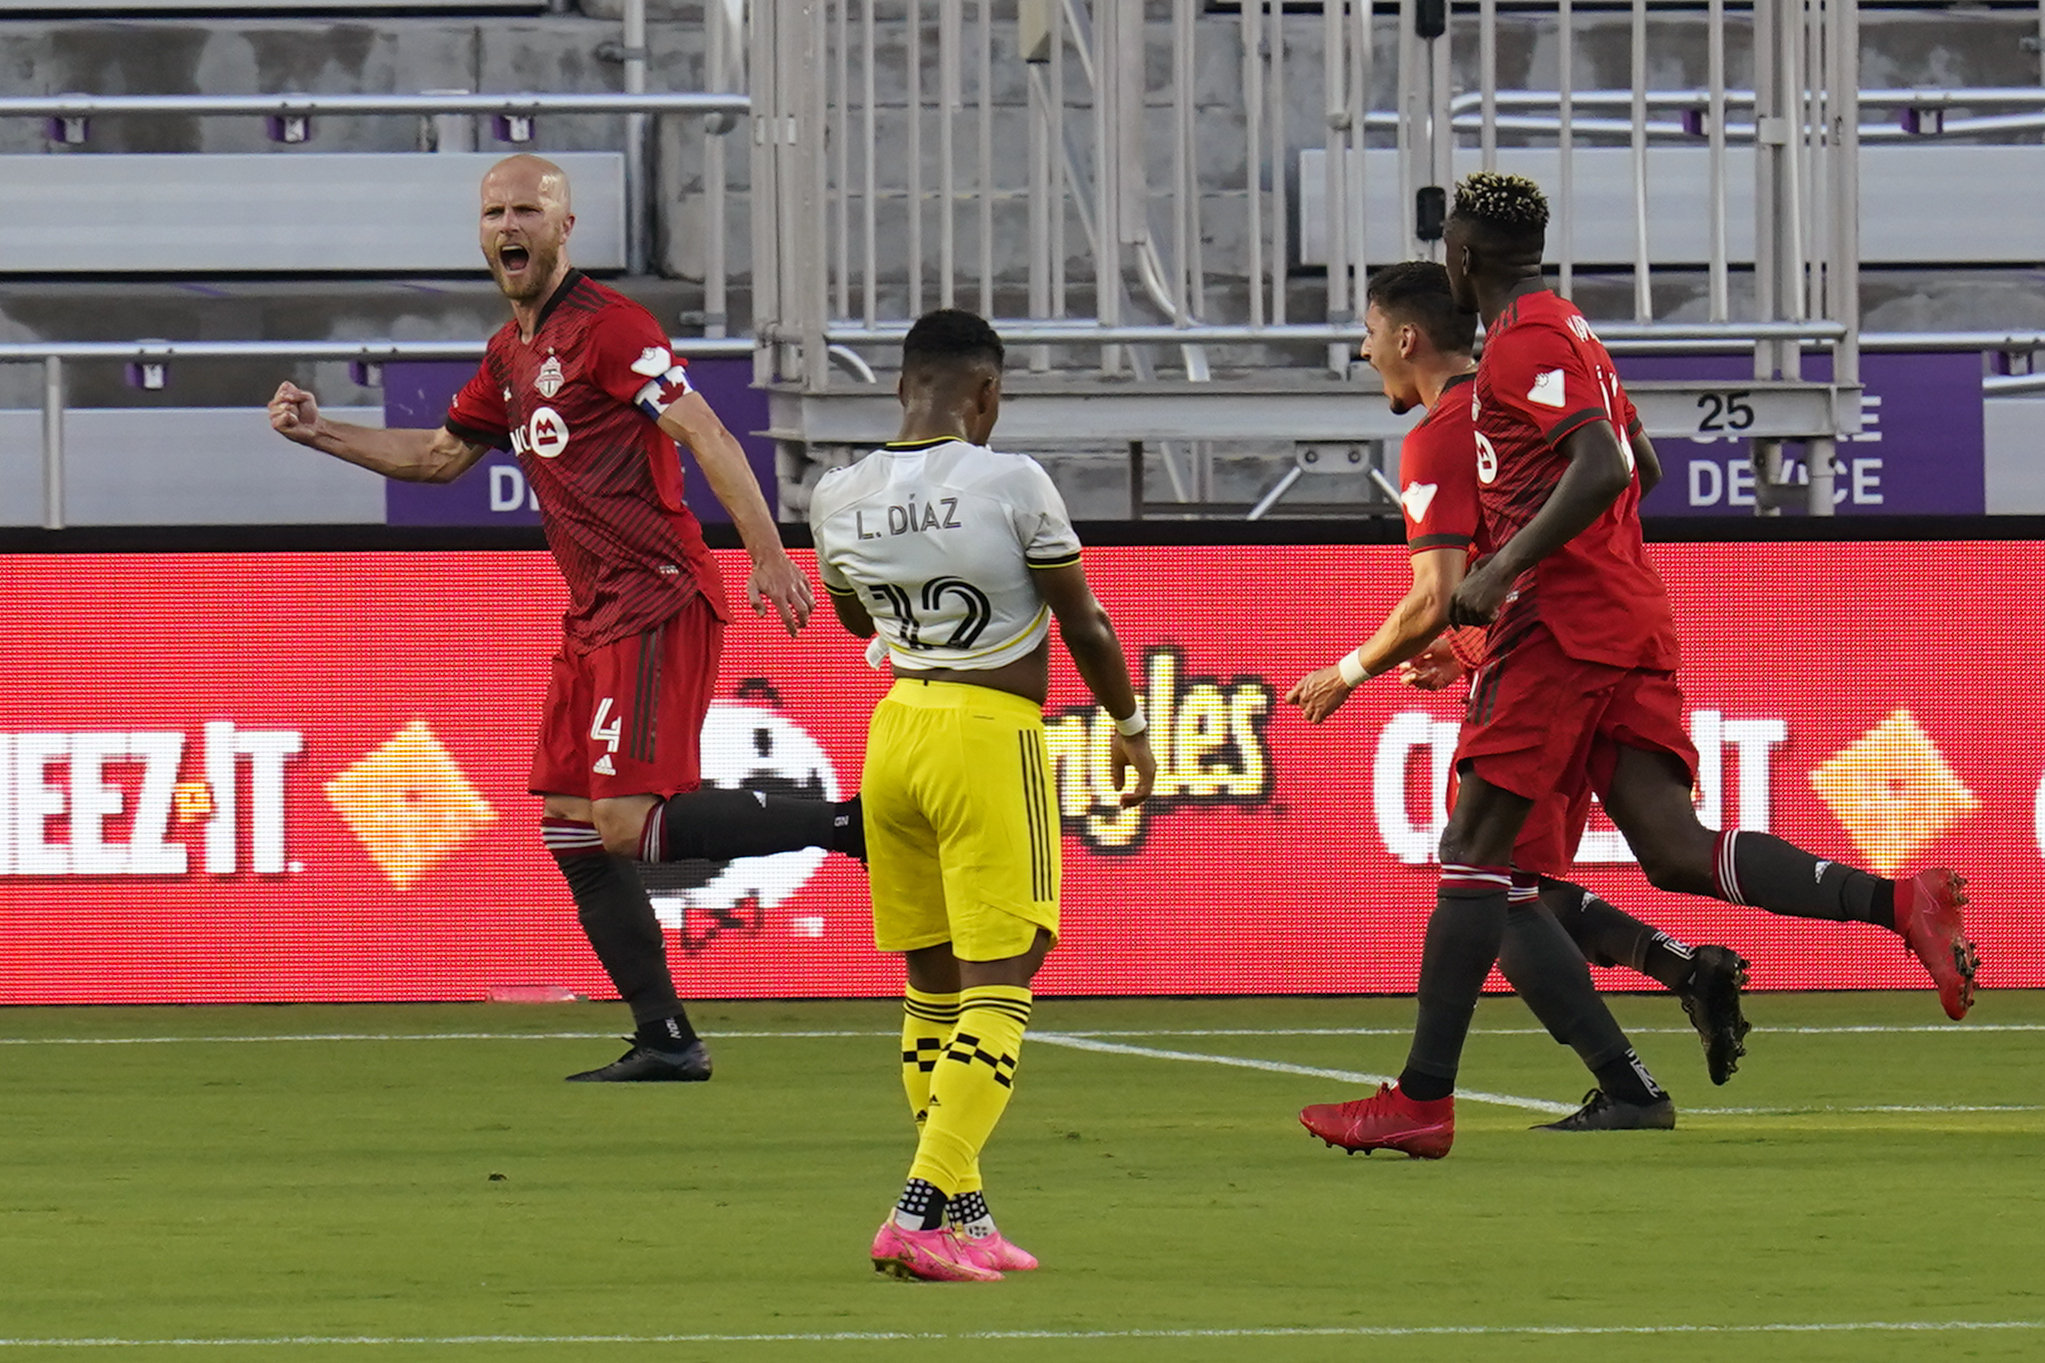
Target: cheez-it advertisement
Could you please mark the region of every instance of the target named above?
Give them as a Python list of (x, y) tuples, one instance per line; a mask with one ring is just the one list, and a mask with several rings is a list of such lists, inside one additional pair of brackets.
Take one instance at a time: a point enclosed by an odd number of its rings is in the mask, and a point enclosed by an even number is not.
[[(0, 1004), (479, 999), (508, 986), (611, 993), (540, 837), (527, 768), (565, 593), (543, 552), (11, 555), (0, 617)], [(1410, 992), (1416, 979), (1461, 700), (1369, 681), (1325, 724), (1310, 727), (1282, 699), (1294, 681), (1365, 639), (1408, 582), (1403, 548), (1320, 546), (1090, 548), (1084, 561), (1130, 655), (1160, 765), (1154, 797), (1123, 811), (1108, 781), (1110, 724), (1057, 651), (1045, 724), (1064, 836), (1064, 934), (1037, 984), (1048, 994)], [(1654, 545), (1682, 630), (1689, 729), (1701, 755), (1694, 797), (1706, 824), (1768, 830), (1826, 856), (1890, 874), (1949, 863), (1968, 877), (1984, 987), (2044, 987), (2045, 710), (2019, 642), (2045, 637), (2045, 547), (2025, 542)], [(899, 963), (872, 950), (863, 869), (823, 852), (644, 868), (682, 992), (689, 997), (883, 996), (899, 989)], [(824, 610), (797, 640), (739, 609), (702, 742), (707, 782), (838, 799), (858, 789), (868, 711), (890, 684)], [(1580, 852), (1577, 879), (1682, 939), (1729, 943), (1752, 960), (1755, 988), (1920, 987), (1921, 971), (1890, 934), (1652, 891), (1617, 831), (1595, 811)]]

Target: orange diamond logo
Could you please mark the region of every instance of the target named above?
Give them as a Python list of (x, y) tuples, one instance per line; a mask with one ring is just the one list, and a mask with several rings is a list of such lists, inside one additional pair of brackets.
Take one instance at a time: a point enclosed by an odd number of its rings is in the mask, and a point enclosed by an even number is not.
[(396, 889), (405, 890), (497, 818), (496, 812), (468, 780), (457, 763), (423, 720), (414, 720), (379, 747), (332, 777), (323, 788), (326, 798)]
[(1978, 799), (1953, 771), (1938, 748), (1906, 709), (1899, 709), (1844, 748), (1835, 753), (1809, 775), (1814, 790), (1837, 817), (1861, 855), (1879, 875), (1891, 876), (1981, 807)]

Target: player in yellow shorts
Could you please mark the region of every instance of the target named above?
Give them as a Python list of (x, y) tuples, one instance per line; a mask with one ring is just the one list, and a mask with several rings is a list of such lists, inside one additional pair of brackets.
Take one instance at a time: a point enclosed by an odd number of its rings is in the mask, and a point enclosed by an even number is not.
[(904, 1191), (871, 1247), (875, 1268), (908, 1278), (986, 1281), (1038, 1263), (998, 1231), (981, 1188), (980, 1153), (1007, 1104), (1031, 1007), (1030, 982), (1058, 936), (1060, 828), (1042, 723), (1052, 617), (1086, 684), (1116, 722), (1111, 771), (1126, 806), (1148, 797), (1156, 767), (1122, 648), (1081, 567), (1079, 544), (1056, 488), (1035, 460), (986, 448), (1000, 408), (1003, 347), (993, 328), (974, 314), (946, 308), (921, 317), (904, 341), (900, 438), (817, 484), (810, 515), (820, 572), (840, 621), (858, 637), (877, 637), (899, 680), (873, 712), (861, 789), (877, 948), (903, 954), (907, 968), (901, 1072), (920, 1138)]

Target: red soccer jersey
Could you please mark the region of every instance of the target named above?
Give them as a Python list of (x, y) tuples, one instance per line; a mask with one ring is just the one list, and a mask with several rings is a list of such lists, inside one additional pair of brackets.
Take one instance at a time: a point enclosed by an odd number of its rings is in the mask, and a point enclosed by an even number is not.
[(1474, 376), (1460, 375), (1450, 379), (1425, 417), (1404, 437), (1400, 452), (1401, 503), (1406, 522), (1409, 550), (1414, 553), (1437, 548), (1471, 548), (1476, 542), (1482, 523), (1475, 459), (1475, 434), (1465, 387)]
[(690, 390), (684, 365), (672, 356), (668, 338), (649, 311), (613, 290), (572, 269), (542, 310), (532, 341), (522, 341), (515, 319), (493, 336), (478, 372), (454, 398), (445, 427), (463, 440), (512, 450), (538, 500), (546, 539), (571, 592), (563, 633), (570, 648), (589, 649), (653, 628), (676, 614), (699, 591), (723, 620), (727, 615), (722, 579), (684, 498), (679, 446), (656, 423), (661, 411)]
[[(1611, 358), (1576, 307), (1549, 290), (1518, 297), (1488, 328), (1473, 397), (1477, 472), (1488, 544), (1504, 545), (1530, 521), (1551, 496), (1570, 461), (1557, 447), (1563, 438), (1594, 420), (1612, 423), (1630, 471), (1634, 463), (1629, 434), (1638, 427), (1637, 413), (1621, 387)], [(1638, 476), (1590, 526), (1523, 575), (1490, 630), (1491, 656), (1507, 654), (1536, 624), (1547, 627), (1566, 656), (1619, 667), (1674, 671), (1679, 661), (1678, 643), (1666, 588), (1646, 557), (1638, 511)]]
[[(1410, 553), (1445, 548), (1462, 548), (1473, 557), (1486, 551), (1476, 467), (1475, 429), (1467, 389), (1475, 373), (1453, 376), (1444, 386), (1428, 413), (1403, 439), (1400, 454), (1401, 499)], [(1451, 628), (1445, 633), (1456, 656), (1469, 669), (1482, 659), (1486, 635), (1480, 628)]]

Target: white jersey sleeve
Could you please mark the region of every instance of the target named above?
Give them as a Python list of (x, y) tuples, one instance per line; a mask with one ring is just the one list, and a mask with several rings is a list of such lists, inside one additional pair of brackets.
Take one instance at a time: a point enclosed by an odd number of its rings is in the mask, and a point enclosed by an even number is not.
[[(823, 512), (826, 505), (825, 483), (821, 480), (811, 501), (809, 517), (813, 546), (816, 554), (819, 576), (828, 592), (838, 595), (858, 595), (857, 590), (845, 576), (826, 543), (828, 516)], [(827, 480), (845, 470), (829, 470), (823, 477)]]
[(1025, 456), (999, 453), (954, 439), (884, 446), (853, 466), (826, 474), (816, 488), (809, 515), (823, 583), (833, 593), (858, 596), (877, 626), (897, 670), (992, 669), (1033, 652), (1048, 634), (1050, 614), (1031, 571), (1076, 562), (1081, 549), (1060, 495), (1040, 465)]
[(1024, 459), (1013, 476), (1012, 517), (1015, 532), (1029, 568), (1063, 567), (1080, 559), (1080, 545), (1062, 498), (1046, 471), (1032, 459)]

